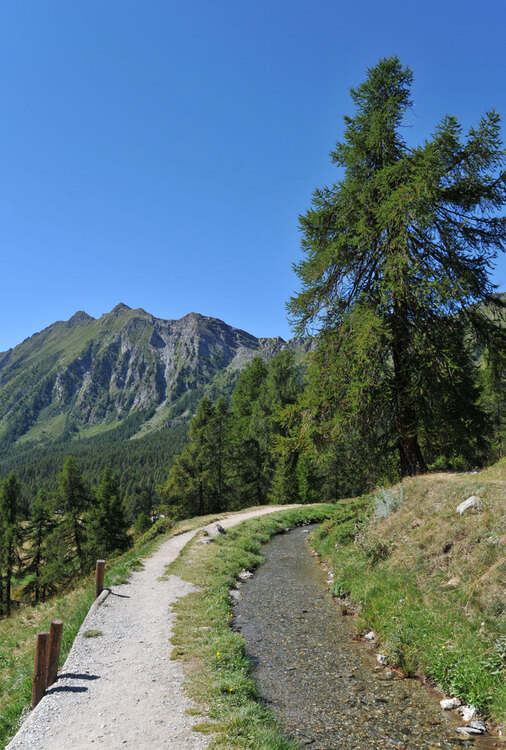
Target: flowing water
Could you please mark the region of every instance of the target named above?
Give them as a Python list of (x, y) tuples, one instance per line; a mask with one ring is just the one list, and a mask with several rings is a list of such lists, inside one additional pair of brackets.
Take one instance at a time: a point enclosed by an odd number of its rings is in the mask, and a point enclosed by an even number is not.
[(494, 748), (500, 746), (497, 738), (486, 736), (468, 740), (461, 739), (454, 729), (463, 723), (454, 712), (443, 712), (439, 705), (440, 694), (413, 679), (403, 679), (387, 668), (379, 668), (372, 646), (351, 639), (350, 618), (341, 615), (328, 590), (325, 571), (307, 551), (307, 529), (299, 529), (276, 537), (264, 549), (266, 561), (242, 589), (242, 596), (235, 609), (234, 622), (245, 638), (263, 699), (272, 707), (289, 735), (311, 750), (426, 750), (462, 748)]

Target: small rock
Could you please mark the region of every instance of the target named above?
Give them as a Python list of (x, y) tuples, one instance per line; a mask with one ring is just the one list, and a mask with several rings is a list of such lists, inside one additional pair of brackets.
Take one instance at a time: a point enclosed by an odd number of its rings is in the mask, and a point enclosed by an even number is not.
[(221, 534), (225, 535), (227, 533), (221, 524), (217, 523), (213, 524), (207, 529), (210, 539), (214, 539), (216, 538)]
[(477, 730), (481, 733), (483, 734), (487, 732), (487, 730), (486, 726), (482, 721), (476, 720), (470, 722), (469, 727), (470, 728)]
[(392, 680), (394, 676), (392, 671), (388, 670), (386, 670), (381, 672), (377, 673), (377, 677), (378, 679), (383, 681)]
[(457, 698), (448, 698), (440, 701), (440, 705), (443, 710), (452, 710), (457, 708), (461, 705), (461, 701)]
[(374, 631), (371, 631), (364, 635), (365, 640), (369, 641), (370, 642), (374, 642), (375, 640), (375, 635)]
[(474, 508), (477, 510), (481, 510), (482, 506), (482, 502), (480, 497), (476, 496), (471, 496), (466, 500), (461, 503), (457, 506), (456, 511), (461, 515), (469, 509)]
[(382, 665), (386, 665), (387, 663), (387, 661), (386, 656), (380, 653), (378, 653), (376, 657), (378, 662)]
[[(480, 735), (485, 733), (482, 730), (469, 725), (466, 726), (462, 727), (457, 727), (456, 730), (459, 734), (474, 735)], [(486, 727), (485, 730), (486, 732)]]
[(237, 601), (241, 598), (241, 594), (239, 590), (237, 589), (230, 589), (229, 592), (230, 597), (235, 601)]
[(462, 736), (460, 737), (464, 740), (468, 740), (472, 739), (472, 735), (468, 733), (465, 727), (459, 727), (455, 730)]
[(472, 720), (476, 714), (476, 708), (470, 705), (460, 707), (459, 712), (462, 716), (463, 720), (467, 722)]
[(245, 570), (243, 570), (238, 576), (239, 579), (244, 581), (249, 579), (253, 577), (253, 573), (249, 571)]

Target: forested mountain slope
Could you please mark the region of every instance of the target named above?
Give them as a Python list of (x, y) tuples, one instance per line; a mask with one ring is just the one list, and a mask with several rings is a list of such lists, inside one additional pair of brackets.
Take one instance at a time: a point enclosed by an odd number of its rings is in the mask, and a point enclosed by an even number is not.
[(217, 319), (191, 313), (178, 320), (162, 320), (140, 309), (134, 310), (121, 303), (109, 313), (95, 319), (80, 311), (64, 322), (57, 322), (8, 351), (0, 354), (0, 450), (25, 443), (43, 444), (122, 429), (117, 437), (125, 437), (127, 433), (148, 432), (167, 424), (186, 412), (185, 394), (209, 384), (220, 374), (222, 385), (255, 355), (267, 357), (288, 345), (281, 339), (259, 339), (244, 331), (232, 327)]
[(256, 356), (269, 359), (282, 349), (295, 349), (299, 357), (311, 348), (311, 341), (256, 337), (214, 318), (191, 313), (178, 320), (159, 319), (145, 311), (120, 304), (96, 320), (80, 310), (67, 321), (58, 321), (6, 352), (0, 353), (0, 478), (15, 470), (24, 485), (27, 498), (33, 497), (43, 484), (53, 485), (65, 457), (71, 453), (76, 456), (87, 479), (96, 483), (105, 464), (111, 464), (119, 475), (122, 492), (136, 508), (153, 505), (155, 485), (165, 480), (174, 455), (180, 451), (186, 439), (188, 424), (202, 395), (230, 395), (241, 369)]

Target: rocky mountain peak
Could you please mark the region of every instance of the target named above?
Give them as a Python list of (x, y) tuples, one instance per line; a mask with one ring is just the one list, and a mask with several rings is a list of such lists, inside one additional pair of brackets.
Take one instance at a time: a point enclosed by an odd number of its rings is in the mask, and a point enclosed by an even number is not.
[(113, 308), (109, 314), (116, 316), (116, 317), (123, 312), (129, 311), (133, 308), (131, 308), (127, 305), (124, 303), (120, 302)]
[(67, 327), (71, 327), (74, 325), (78, 325), (79, 323), (91, 321), (96, 320), (84, 311), (80, 310), (73, 314), (71, 318), (66, 323)]
[(133, 309), (120, 302), (108, 313), (96, 320), (83, 311), (76, 312), (67, 322), (59, 321), (0, 357), (0, 449), (23, 438), (24, 442), (69, 439), (75, 435), (86, 436), (88, 430), (108, 431), (118, 428), (128, 420), (142, 427), (144, 432), (161, 428), (184, 413), (187, 420), (191, 414), (191, 404), (209, 387), (219, 390), (233, 382), (239, 372), (255, 355), (268, 359), (290, 343), (279, 339), (260, 339), (221, 320), (192, 312), (179, 319), (167, 320), (155, 317), (140, 308)]

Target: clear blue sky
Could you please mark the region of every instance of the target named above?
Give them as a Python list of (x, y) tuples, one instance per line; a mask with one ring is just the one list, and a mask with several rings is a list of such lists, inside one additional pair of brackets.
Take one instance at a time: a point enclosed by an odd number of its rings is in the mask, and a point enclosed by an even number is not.
[[(284, 304), (299, 285), (290, 265), (299, 258), (298, 215), (308, 208), (313, 190), (337, 178), (327, 154), (342, 134), (342, 115), (353, 112), (348, 92), (381, 57), (396, 54), (414, 71), (414, 108), (410, 115), (409, 139), (418, 142), (431, 134), (444, 113), (455, 114), (466, 128), (492, 107), (506, 117), (505, 0), (428, 0), (414, 3), (403, 0), (135, 0), (18, 0), (0, 5), (0, 142), (1, 146), (0, 223), (3, 274), (0, 297), (0, 352), (58, 319), (66, 319), (80, 308), (97, 317), (121, 301), (164, 318), (177, 318), (191, 311), (217, 317), (259, 336), (290, 336)], [(506, 291), (506, 259), (501, 257), (493, 278)]]

